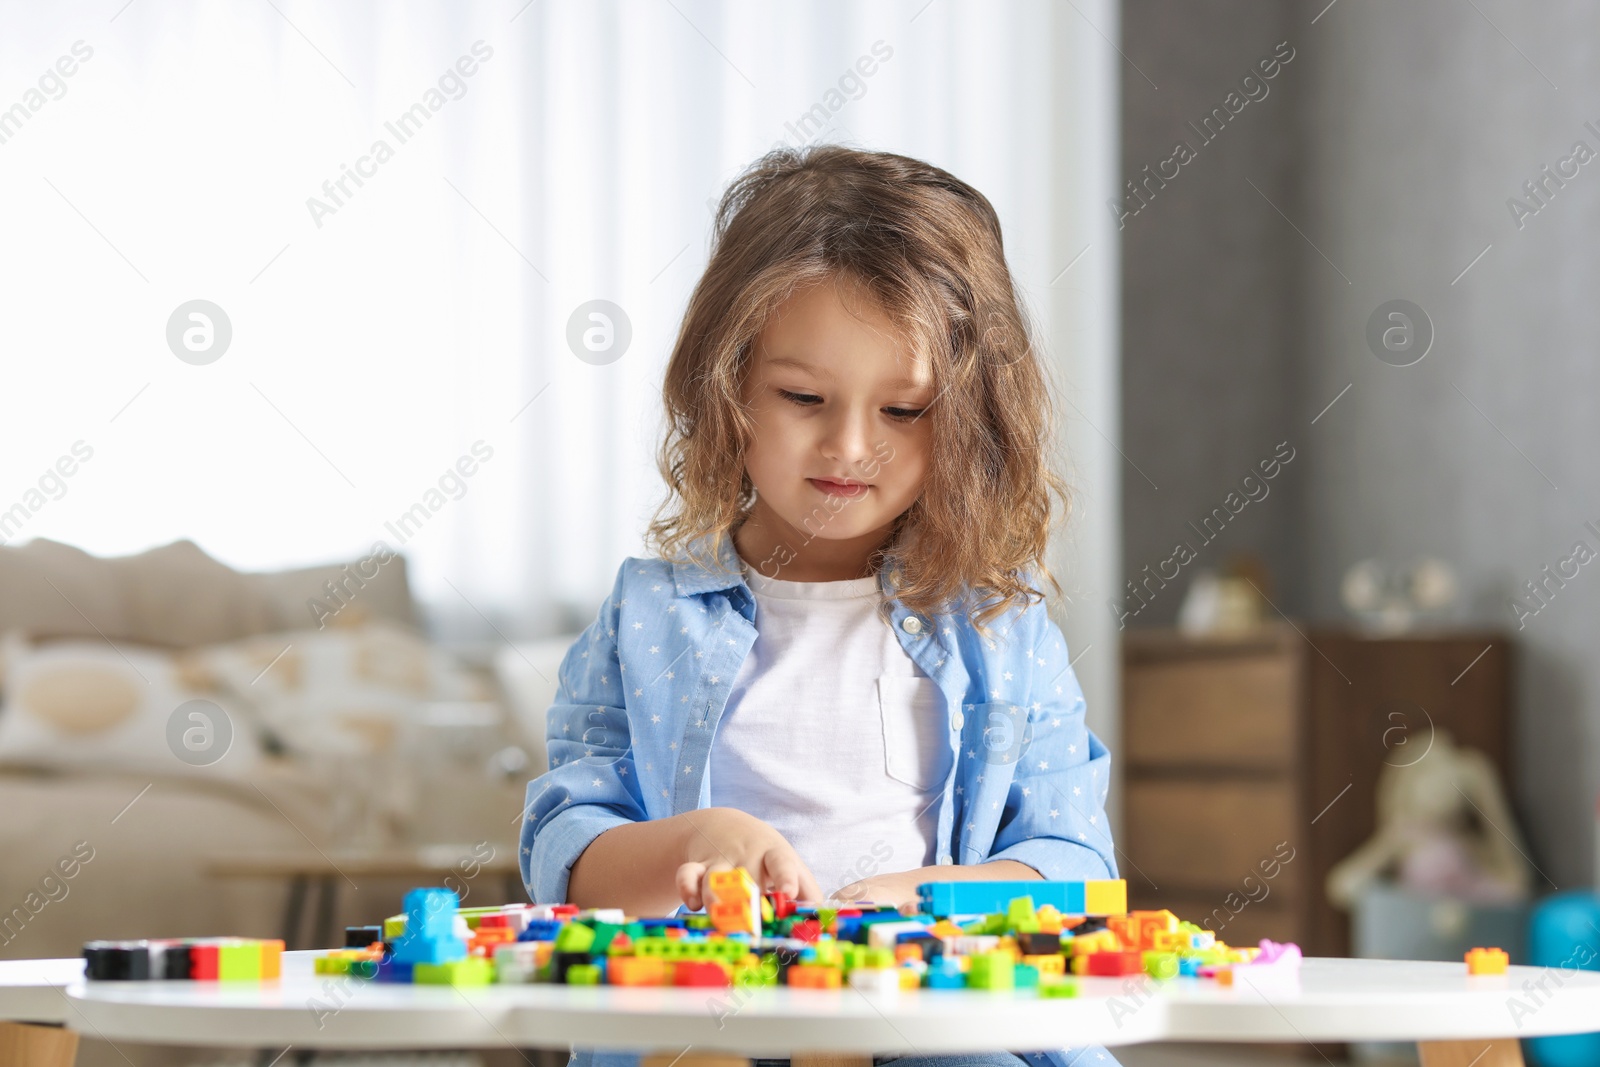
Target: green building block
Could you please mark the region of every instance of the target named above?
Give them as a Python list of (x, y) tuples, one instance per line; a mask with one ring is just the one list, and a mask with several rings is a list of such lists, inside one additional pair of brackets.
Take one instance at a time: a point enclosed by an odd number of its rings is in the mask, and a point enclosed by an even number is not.
[(378, 966), (378, 961), (372, 960), (355, 959), (349, 961), (349, 975), (356, 978), (371, 979), (376, 977)]
[(896, 966), (894, 951), (888, 948), (878, 948), (866, 947), (863, 953), (861, 966), (872, 968), (891, 968)]
[(590, 945), (589, 952), (600, 953), (611, 947), (611, 943), (622, 930), (618, 923), (595, 923), (595, 935), (594, 944)]
[(844, 961), (844, 945), (849, 943), (843, 943), (832, 941), (819, 941), (813, 947), (815, 951), (815, 963), (824, 965), (837, 966), (842, 966)]
[(596, 938), (596, 931), (591, 927), (576, 921), (569, 921), (561, 926), (555, 940), (555, 951), (570, 952), (590, 952)]
[(1072, 998), (1078, 995), (1077, 982), (1059, 977), (1051, 976), (1046, 978), (1042, 978), (1038, 987), (1038, 996), (1046, 998)]
[(262, 968), (261, 947), (259, 943), (252, 942), (239, 944), (224, 943), (218, 946), (218, 978), (225, 981), (232, 980), (260, 980)]
[(967, 987), (997, 991), (1014, 989), (1016, 967), (1010, 953), (997, 951), (971, 955), (967, 979)]
[(1013, 932), (1037, 932), (1039, 926), (1032, 897), (1025, 896), (1012, 899), (1009, 903), (1006, 915), (1008, 926)]
[(1152, 977), (1161, 979), (1178, 977), (1179, 972), (1178, 954), (1173, 952), (1147, 950), (1142, 955), (1143, 968), (1146, 974)]
[(600, 985), (600, 968), (593, 964), (573, 964), (567, 968), (566, 973), (567, 985)]
[(406, 918), (404, 914), (387, 917), (383, 922), (383, 936), (385, 941), (392, 941), (402, 936), (405, 930)]
[(1033, 989), (1038, 987), (1041, 977), (1037, 968), (1029, 964), (1018, 963), (1014, 965), (1013, 978), (1013, 986), (1017, 989)]
[(416, 985), (478, 986), (491, 984), (494, 968), (488, 959), (476, 956), (469, 956), (461, 959), (440, 963), (416, 963), (413, 968), (413, 980)]
[(320, 956), (314, 959), (314, 973), (320, 975), (336, 975), (349, 973), (351, 960), (344, 958)]

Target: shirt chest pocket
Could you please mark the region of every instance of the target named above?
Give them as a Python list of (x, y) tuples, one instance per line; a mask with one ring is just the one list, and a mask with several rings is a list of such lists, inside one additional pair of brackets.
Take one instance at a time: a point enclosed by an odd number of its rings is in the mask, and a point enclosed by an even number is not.
[(906, 676), (882, 676), (877, 680), (878, 700), (883, 735), (885, 759), (884, 771), (888, 777), (922, 791), (942, 787), (950, 767), (950, 751), (942, 692), (932, 678)]

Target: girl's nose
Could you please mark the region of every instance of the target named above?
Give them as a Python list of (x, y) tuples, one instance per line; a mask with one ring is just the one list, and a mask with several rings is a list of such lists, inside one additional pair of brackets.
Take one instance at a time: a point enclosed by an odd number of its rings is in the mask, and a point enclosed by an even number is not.
[(872, 456), (873, 415), (872, 411), (840, 411), (828, 421), (822, 448), (823, 453), (836, 462), (848, 467), (853, 476), (860, 477), (856, 472), (860, 465)]

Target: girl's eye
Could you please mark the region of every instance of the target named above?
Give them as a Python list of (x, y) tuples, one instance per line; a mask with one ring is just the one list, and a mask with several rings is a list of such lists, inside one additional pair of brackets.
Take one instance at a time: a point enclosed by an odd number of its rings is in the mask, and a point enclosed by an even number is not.
[[(777, 391), (781, 397), (800, 406), (810, 406), (815, 403), (821, 403), (821, 398), (814, 395), (795, 393), (787, 390), (779, 389)], [(917, 410), (893, 407), (884, 409), (895, 420), (905, 422), (911, 421), (919, 417), (924, 413), (922, 409)]]

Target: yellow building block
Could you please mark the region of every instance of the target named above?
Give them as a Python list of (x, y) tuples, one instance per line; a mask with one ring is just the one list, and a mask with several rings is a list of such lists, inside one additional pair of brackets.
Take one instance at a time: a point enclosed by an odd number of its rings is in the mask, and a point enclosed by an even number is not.
[(1093, 880), (1085, 882), (1085, 910), (1088, 915), (1114, 915), (1127, 913), (1127, 902), (1126, 881), (1122, 879), (1114, 880)]
[(1066, 972), (1066, 958), (1058, 953), (1049, 955), (1028, 955), (1022, 957), (1021, 962), (1036, 967), (1042, 979), (1046, 975), (1064, 976)]

